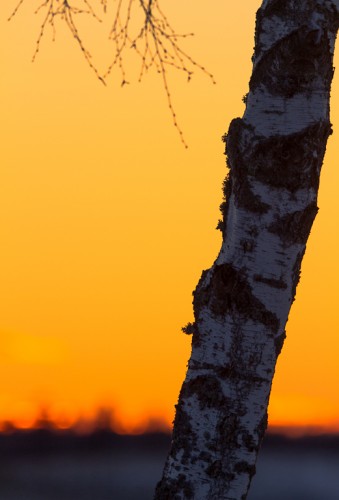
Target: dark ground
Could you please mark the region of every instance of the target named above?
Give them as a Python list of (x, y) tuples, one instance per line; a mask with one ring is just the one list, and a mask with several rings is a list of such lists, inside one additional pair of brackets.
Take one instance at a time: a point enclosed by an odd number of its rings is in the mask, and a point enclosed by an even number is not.
[[(162, 467), (169, 445), (169, 436), (164, 434), (150, 434), (139, 436), (119, 436), (107, 431), (96, 432), (88, 436), (78, 436), (65, 431), (59, 434), (44, 430), (31, 432), (15, 432), (10, 434), (0, 435), (0, 500), (151, 500), (156, 482), (160, 478)], [(254, 479), (248, 500), (339, 500), (339, 436), (323, 436), (294, 439), (289, 439), (285, 437), (268, 435), (263, 446), (257, 467), (257, 474)]]

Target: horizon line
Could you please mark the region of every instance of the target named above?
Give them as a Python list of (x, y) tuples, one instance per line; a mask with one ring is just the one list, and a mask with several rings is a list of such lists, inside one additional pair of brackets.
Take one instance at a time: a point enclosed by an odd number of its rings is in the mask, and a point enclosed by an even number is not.
[[(38, 419), (28, 425), (21, 425), (13, 420), (0, 420), (0, 435), (9, 434), (19, 432), (32, 432), (42, 430), (58, 433), (65, 433), (70, 432), (77, 435), (89, 435), (97, 432), (104, 431), (119, 435), (134, 435), (134, 436), (158, 433), (171, 435), (172, 428), (165, 419), (163, 420), (150, 418), (148, 422), (139, 425), (132, 428), (127, 426), (123, 426), (118, 423), (107, 420), (103, 421), (99, 419), (85, 420), (79, 419), (71, 423), (62, 425), (58, 422), (51, 419), (44, 419)], [(293, 438), (328, 435), (339, 435), (339, 425), (331, 424), (275, 424), (273, 423), (268, 425), (266, 434), (271, 435), (278, 435)]]

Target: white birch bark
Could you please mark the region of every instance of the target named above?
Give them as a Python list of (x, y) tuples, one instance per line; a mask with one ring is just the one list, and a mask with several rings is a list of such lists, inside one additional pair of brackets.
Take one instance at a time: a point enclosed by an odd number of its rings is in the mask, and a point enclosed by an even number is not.
[(195, 323), (187, 326), (186, 332), (193, 334), (191, 356), (177, 406), (171, 449), (155, 495), (156, 500), (192, 499), (197, 500), (240, 500), (246, 498), (251, 479), (255, 471), (256, 458), (267, 424), (267, 408), (276, 361), (284, 341), (286, 323), (299, 279), (301, 262), (316, 211), (320, 171), (331, 126), (329, 120), (329, 102), (334, 45), (339, 22), (339, 0), (265, 0), (257, 13), (256, 35), (252, 77), (244, 117), (232, 120), (225, 142), (230, 172), (224, 183), (225, 201), (222, 206), (223, 220), (220, 225), (223, 235), (222, 248), (213, 266), (203, 273), (194, 294)]

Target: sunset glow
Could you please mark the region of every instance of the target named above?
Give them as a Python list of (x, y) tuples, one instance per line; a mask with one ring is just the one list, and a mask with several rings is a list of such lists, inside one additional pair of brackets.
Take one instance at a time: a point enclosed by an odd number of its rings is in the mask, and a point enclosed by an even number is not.
[[(255, 12), (261, 1), (231, 2), (216, 0), (210, 10), (205, 0), (163, 1), (163, 7), (179, 32), (195, 32), (195, 37), (182, 40), (187, 51), (214, 74), (216, 85), (197, 71), (188, 85), (183, 75), (169, 74), (173, 102), (189, 148), (185, 150), (172, 123), (162, 83), (155, 73), (146, 74), (143, 83), (138, 83), (139, 61), (127, 60), (130, 85), (121, 86), (120, 74), (113, 72), (106, 87), (95, 78), (68, 32), (59, 24), (55, 43), (50, 35), (43, 41), (37, 61), (30, 63), (40, 23), (29, 0), (10, 23), (6, 21), (15, 6), (15, 0), (0, 1), (1, 78), (0, 229), (0, 430), (7, 430), (9, 421), (18, 428), (36, 427), (43, 416), (58, 429), (73, 427), (84, 431), (101, 421), (122, 433), (169, 429), (190, 351), (190, 338), (182, 333), (180, 328), (192, 319), (192, 293), (203, 269), (208, 268), (216, 257), (222, 239), (216, 228), (222, 196), (221, 187), (226, 171), (221, 138), (232, 118), (243, 114), (242, 97), (247, 91), (251, 67)], [(321, 180), (318, 214), (309, 240), (296, 300), (287, 326), (287, 339), (277, 366), (269, 412), (270, 426), (339, 431), (339, 316), (338, 312), (339, 184), (339, 79), (336, 73), (332, 93), (331, 117), (334, 133), (330, 138)], [(103, 69), (110, 62), (109, 44), (102, 32), (88, 21), (88, 42)], [(339, 67), (339, 50), (334, 65)]]

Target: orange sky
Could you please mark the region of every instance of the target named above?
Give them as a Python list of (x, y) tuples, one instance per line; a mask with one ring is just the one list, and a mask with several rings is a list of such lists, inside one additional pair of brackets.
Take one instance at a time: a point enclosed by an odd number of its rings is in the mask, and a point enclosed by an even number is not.
[[(80, 416), (92, 416), (98, 407), (113, 407), (123, 429), (130, 430), (152, 416), (171, 420), (190, 350), (190, 339), (179, 331), (192, 317), (191, 294), (203, 269), (208, 268), (216, 257), (221, 239), (216, 228), (225, 164), (221, 139), (231, 119), (243, 113), (242, 96), (247, 92), (253, 43), (254, 15), (260, 0), (241, 2), (214, 1), (212, 11), (205, 0), (162, 1), (178, 31), (195, 31), (196, 37), (183, 42), (192, 55), (213, 73), (218, 85), (211, 85), (207, 77), (196, 74), (188, 85), (180, 75), (170, 75), (173, 99), (189, 149), (184, 149), (171, 122), (162, 83), (153, 72), (138, 85), (137, 61), (128, 58), (130, 84), (120, 88), (120, 75), (114, 72), (107, 87), (97, 82), (69, 35), (59, 25), (55, 43), (46, 37), (35, 65), (30, 62), (39, 26), (29, 1), (11, 24), (6, 21), (16, 0), (2, 0), (0, 8), (1, 67), (0, 232), (0, 421), (10, 419), (22, 425), (31, 423), (41, 407), (47, 408), (52, 418), (70, 422)], [(339, 373), (338, 266), (339, 170), (339, 81), (337, 75), (333, 86), (332, 117), (334, 128), (323, 169), (318, 213), (303, 265), (302, 278), (288, 326), (288, 337), (278, 364), (269, 413), (272, 425), (326, 425), (339, 427)], [(88, 38), (102, 68), (110, 56), (104, 32), (91, 25)]]

